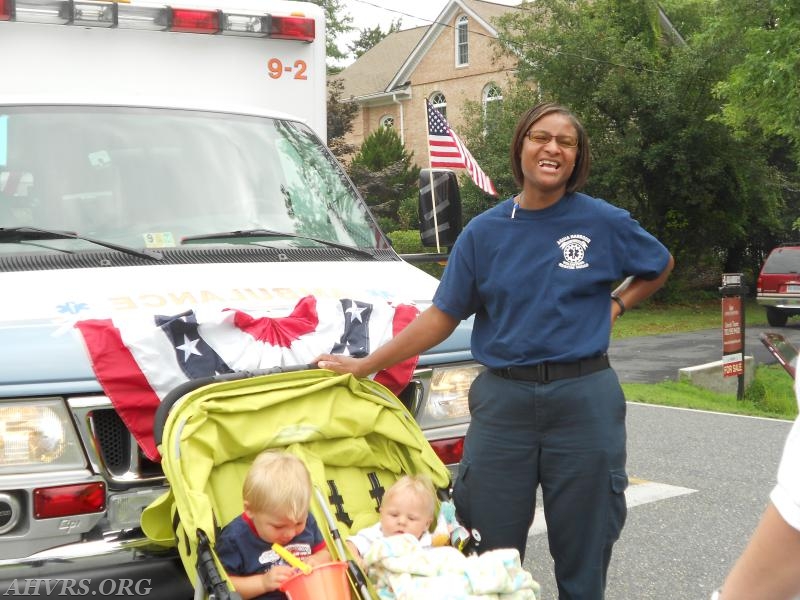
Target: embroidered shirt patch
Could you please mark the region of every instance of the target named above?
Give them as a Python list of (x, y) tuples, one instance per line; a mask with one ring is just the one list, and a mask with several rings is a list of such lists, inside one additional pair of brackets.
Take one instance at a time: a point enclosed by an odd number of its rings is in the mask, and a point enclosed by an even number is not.
[(577, 269), (582, 269), (590, 266), (585, 260), (585, 255), (591, 240), (586, 236), (579, 234), (573, 234), (559, 239), (557, 243), (563, 252), (564, 260), (558, 264), (561, 268), (572, 270)]

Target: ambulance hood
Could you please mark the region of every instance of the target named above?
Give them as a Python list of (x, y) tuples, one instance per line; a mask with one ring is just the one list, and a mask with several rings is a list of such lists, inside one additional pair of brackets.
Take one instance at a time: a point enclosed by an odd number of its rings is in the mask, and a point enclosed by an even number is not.
[[(226, 308), (259, 311), (268, 310), (277, 317), (287, 315), (302, 297), (308, 296), (378, 302), (415, 303), (420, 310), (427, 308), (438, 284), (436, 279), (404, 261), (350, 261), (336, 262), (220, 264), (114, 267), (103, 269), (70, 269), (0, 273), (0, 355), (0, 396), (95, 392), (100, 390), (91, 368), (83, 341), (74, 323), (83, 320), (121, 317), (137, 313), (171, 316), (197, 307)], [(465, 360), (469, 358), (469, 324), (464, 322), (449, 339), (420, 358), (421, 365), (448, 360)]]

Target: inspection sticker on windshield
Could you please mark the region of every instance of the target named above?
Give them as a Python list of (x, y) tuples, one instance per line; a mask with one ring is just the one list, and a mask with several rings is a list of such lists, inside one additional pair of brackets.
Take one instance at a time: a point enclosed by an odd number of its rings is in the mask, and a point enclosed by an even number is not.
[(145, 247), (148, 248), (153, 248), (174, 247), (176, 246), (172, 232), (156, 232), (154, 233), (146, 233), (143, 235)]

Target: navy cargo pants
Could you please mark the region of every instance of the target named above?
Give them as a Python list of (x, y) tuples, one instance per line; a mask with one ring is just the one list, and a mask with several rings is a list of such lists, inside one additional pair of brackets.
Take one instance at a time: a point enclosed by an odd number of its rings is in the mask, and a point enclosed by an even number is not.
[(560, 600), (602, 600), (613, 544), (619, 537), (627, 515), (624, 493), (627, 486), (626, 461), (625, 400), (615, 372), (610, 368), (589, 375), (542, 384), (503, 378), (486, 371), (475, 380), (469, 394), (471, 421), (466, 438), (464, 455), (454, 488), (453, 497), (459, 517), (467, 527), (478, 529), (481, 535), (481, 551), (514, 546), (523, 558), (535, 507), (537, 487), (541, 486), (550, 551), (553, 558)]

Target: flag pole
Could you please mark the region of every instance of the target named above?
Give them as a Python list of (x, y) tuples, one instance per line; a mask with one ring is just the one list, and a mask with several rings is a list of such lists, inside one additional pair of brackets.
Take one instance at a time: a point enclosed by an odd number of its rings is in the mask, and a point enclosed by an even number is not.
[[(429, 172), (431, 191), (434, 230), (437, 250), (437, 254), (441, 254), (438, 226), (438, 219), (436, 207), (436, 200), (434, 180), (434, 175), (431, 157), (431, 148), (430, 139), (428, 141), (429, 165)], [(430, 138), (430, 127), (428, 105), (428, 101), (426, 98), (425, 103), (425, 120), (427, 128), (427, 132), (428, 138)]]

